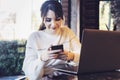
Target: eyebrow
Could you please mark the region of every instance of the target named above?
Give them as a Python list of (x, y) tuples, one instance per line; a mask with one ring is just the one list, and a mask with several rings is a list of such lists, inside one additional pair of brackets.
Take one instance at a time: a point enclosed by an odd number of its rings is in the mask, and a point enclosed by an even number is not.
[[(55, 20), (60, 20), (61, 18), (62, 17), (59, 17), (55, 18)], [(51, 19), (53, 18), (46, 17), (45, 20), (47, 19)]]
[(48, 17), (47, 17), (44, 19), (53, 19)]

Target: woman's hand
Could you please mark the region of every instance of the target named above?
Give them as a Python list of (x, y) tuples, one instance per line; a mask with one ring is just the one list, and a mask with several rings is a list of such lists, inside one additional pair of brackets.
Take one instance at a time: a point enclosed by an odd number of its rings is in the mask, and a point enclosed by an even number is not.
[(57, 50), (51, 50), (47, 52), (49, 52), (48, 55), (49, 59), (58, 59), (59, 55), (61, 55), (62, 51), (63, 50), (59, 49)]
[(62, 51), (58, 57), (60, 59), (69, 61), (73, 61), (74, 59), (74, 53), (73, 53), (69, 51), (64, 50), (63, 53)]
[(45, 51), (45, 52), (40, 55), (40, 57), (41, 61), (45, 61), (53, 59), (58, 59), (59, 54), (61, 54), (62, 50), (61, 49), (55, 50), (51, 50), (51, 47), (46, 50)]
[(51, 48), (48, 48), (45, 53), (41, 55), (41, 60), (44, 61), (50, 60), (53, 59), (58, 59), (65, 60), (66, 62), (66, 60), (70, 61), (74, 59), (74, 53), (68, 52), (70, 51), (65, 51), (64, 49), (64, 51), (60, 49), (56, 50), (51, 50)]
[(67, 51), (63, 51), (61, 52), (60, 52), (57, 58), (63, 60), (65, 60), (66, 61), (68, 56), (68, 52)]

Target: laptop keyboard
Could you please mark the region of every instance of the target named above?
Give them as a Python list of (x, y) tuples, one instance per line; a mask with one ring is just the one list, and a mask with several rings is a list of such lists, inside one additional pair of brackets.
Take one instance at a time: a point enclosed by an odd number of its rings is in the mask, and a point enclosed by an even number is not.
[(53, 66), (53, 69), (58, 71), (61, 72), (74, 74), (77, 74), (78, 68), (77, 66), (74, 66), (66, 64), (61, 64), (59, 65)]

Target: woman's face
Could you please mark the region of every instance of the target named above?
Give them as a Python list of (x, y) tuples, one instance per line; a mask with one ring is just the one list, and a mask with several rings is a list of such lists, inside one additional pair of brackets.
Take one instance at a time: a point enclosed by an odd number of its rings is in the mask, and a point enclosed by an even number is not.
[(46, 17), (44, 19), (44, 23), (46, 27), (46, 31), (52, 34), (56, 34), (60, 29), (60, 28), (62, 21), (61, 17), (56, 18), (55, 14), (52, 10), (48, 10)]

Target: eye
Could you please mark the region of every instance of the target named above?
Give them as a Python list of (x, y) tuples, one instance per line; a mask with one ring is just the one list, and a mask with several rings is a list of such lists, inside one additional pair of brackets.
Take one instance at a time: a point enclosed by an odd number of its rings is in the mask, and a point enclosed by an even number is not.
[(62, 19), (59, 17), (55, 19), (57, 20), (55, 21), (60, 21)]
[(47, 22), (51, 22), (51, 18), (46, 18), (45, 21)]

